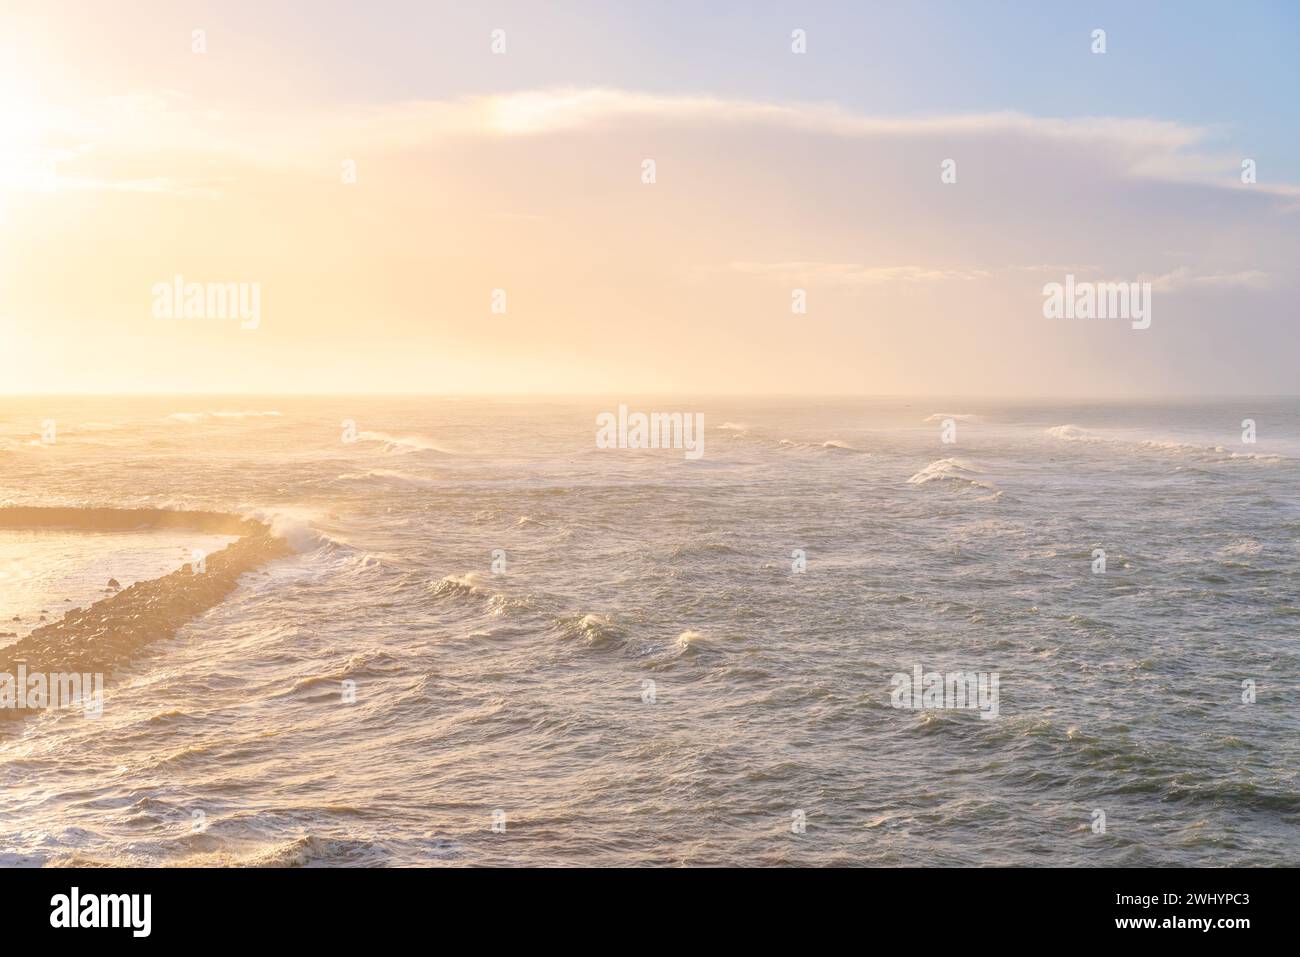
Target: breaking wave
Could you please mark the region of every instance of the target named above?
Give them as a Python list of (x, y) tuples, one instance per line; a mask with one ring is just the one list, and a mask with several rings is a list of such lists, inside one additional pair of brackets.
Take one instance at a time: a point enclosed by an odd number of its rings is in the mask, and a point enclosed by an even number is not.
[(472, 571), (459, 576), (445, 576), (431, 585), (431, 592), (434, 597), (439, 598), (455, 596), (475, 596), (489, 598), (495, 593), (485, 585), (485, 579), (482, 573)]
[(678, 635), (672, 644), (679, 654), (684, 654), (696, 651), (706, 645), (708, 640), (704, 634), (695, 630), (685, 630)]
[(452, 455), (450, 451), (438, 445), (432, 440), (426, 437), (417, 435), (395, 436), (385, 432), (369, 431), (359, 432), (357, 437), (359, 441), (379, 443), (383, 445), (386, 454), (407, 454), (423, 452), (431, 452), (443, 455)]
[(1285, 461), (1285, 457), (1275, 454), (1232, 451), (1222, 446), (1200, 445), (1173, 440), (1154, 439), (1148, 440), (1134, 440), (1099, 435), (1072, 424), (1065, 424), (1047, 428), (1047, 434), (1061, 441), (1104, 445), (1117, 448), (1125, 448), (1132, 451), (1144, 451), (1185, 456), (1202, 462), (1219, 463), (1237, 460), (1250, 460), (1259, 462), (1278, 463)]
[(923, 485), (935, 482), (945, 482), (990, 491), (1000, 495), (1000, 490), (992, 483), (977, 477), (983, 474), (974, 464), (964, 460), (950, 457), (934, 461), (907, 479), (908, 484)]
[(321, 548), (333, 548), (349, 545), (345, 539), (322, 532), (313, 525), (319, 516), (309, 510), (278, 507), (253, 509), (243, 516), (243, 520), (268, 528), (272, 535), (287, 542), (296, 552), (303, 553), (311, 552)]
[(327, 673), (318, 673), (301, 677), (294, 681), (289, 693), (308, 691), (323, 687), (328, 689), (331, 694), (335, 693), (338, 685), (341, 681), (380, 677), (401, 672), (401, 661), (391, 655), (381, 652), (367, 652), (352, 655), (339, 667)]
[(1096, 436), (1077, 426), (1069, 424), (1050, 427), (1046, 432), (1055, 438), (1067, 441), (1098, 442), (1103, 441), (1100, 437)]
[(448, 575), (426, 586), (434, 600), (459, 599), (476, 599), (485, 603), (487, 609), (491, 614), (499, 616), (515, 611), (531, 608), (535, 603), (535, 597), (526, 593), (511, 594), (489, 586), (488, 581), (493, 577), (473, 570), (462, 575)]
[(382, 855), (378, 847), (369, 841), (327, 838), (307, 834), (267, 848), (257, 850), (240, 859), (219, 861), (218, 863), (234, 866), (258, 868), (302, 868), (317, 865), (344, 866), (374, 865), (382, 860)]
[(594, 613), (567, 615), (556, 619), (555, 626), (564, 638), (572, 640), (579, 640), (590, 646), (600, 646), (621, 640), (624, 636), (621, 630), (616, 627), (608, 616)]
[(251, 418), (270, 418), (281, 417), (282, 413), (275, 411), (210, 411), (208, 412), (179, 412), (168, 415), (166, 419), (170, 421), (189, 423), (197, 423), (213, 419), (224, 420), (235, 420)]

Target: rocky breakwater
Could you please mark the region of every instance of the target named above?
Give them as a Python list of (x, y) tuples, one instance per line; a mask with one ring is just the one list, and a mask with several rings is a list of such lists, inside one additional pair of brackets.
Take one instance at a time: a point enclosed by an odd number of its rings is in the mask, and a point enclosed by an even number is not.
[[(0, 650), (0, 685), (9, 680), (12, 689), (20, 674), (46, 676), (52, 686), (60, 675), (103, 675), (106, 683), (114, 672), (127, 666), (136, 652), (153, 641), (172, 636), (180, 626), (220, 603), (236, 588), (240, 576), (273, 559), (291, 554), (290, 545), (261, 523), (215, 513), (154, 510), (58, 509), (0, 509), (0, 527), (113, 529), (190, 528), (199, 531), (243, 536), (197, 564), (190, 564), (157, 579), (136, 583), (83, 609), (71, 610), (59, 621), (37, 628), (18, 642)], [(5, 695), (0, 687), (0, 720), (20, 718), (35, 709), (19, 695)]]

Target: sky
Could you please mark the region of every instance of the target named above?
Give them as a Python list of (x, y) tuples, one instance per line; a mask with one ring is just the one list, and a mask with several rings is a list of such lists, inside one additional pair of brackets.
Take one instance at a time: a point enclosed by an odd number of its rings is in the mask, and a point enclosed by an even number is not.
[[(1300, 392), (1300, 7), (1293, 3), (868, 2), (775, 4), (613, 3), (39, 2), (0, 2), (0, 393), (476, 393), (913, 394), (1092, 397)], [(1150, 324), (1044, 316), (1045, 286), (1076, 282), (1150, 284)], [(187, 314), (160, 301), (179, 275), (182, 289), (239, 288), (257, 317)]]

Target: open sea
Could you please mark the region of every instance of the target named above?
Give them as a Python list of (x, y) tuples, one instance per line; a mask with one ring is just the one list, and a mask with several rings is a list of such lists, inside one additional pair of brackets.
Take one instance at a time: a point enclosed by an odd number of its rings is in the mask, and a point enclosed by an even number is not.
[[(107, 678), (101, 716), (56, 709), (0, 725), (0, 863), (11, 865), (1294, 865), (1300, 854), (1300, 399), (1054, 404), (955, 399), (736, 399), (685, 397), (529, 399), (205, 397), (0, 399), (0, 506), (205, 510), (263, 520), (295, 549), (245, 574), (226, 600), (137, 651)], [(0, 649), (71, 610), (167, 572), (234, 539), (208, 533), (30, 528), (0, 530)], [(596, 418), (623, 403), (633, 410), (704, 414), (704, 453), (596, 447)], [(922, 671), (997, 673), (997, 716), (974, 709), (895, 707), (894, 675)]]

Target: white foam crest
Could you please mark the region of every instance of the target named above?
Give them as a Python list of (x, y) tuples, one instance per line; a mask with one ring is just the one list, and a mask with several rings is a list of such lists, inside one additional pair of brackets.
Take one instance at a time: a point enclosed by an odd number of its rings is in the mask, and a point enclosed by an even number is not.
[(212, 419), (229, 420), (236, 420), (252, 418), (272, 418), (281, 417), (282, 413), (275, 411), (206, 411), (202, 412), (177, 412), (166, 416), (166, 420), (194, 424)]
[(780, 448), (790, 450), (798, 450), (806, 452), (856, 452), (861, 451), (840, 439), (829, 439), (822, 442), (806, 442), (787, 439), (780, 439), (777, 444)]
[(1242, 459), (1273, 463), (1278, 463), (1285, 461), (1285, 457), (1280, 455), (1264, 453), (1254, 453), (1232, 452), (1227, 455), (1231, 459)]
[(449, 575), (427, 585), (433, 598), (443, 598), (453, 596), (470, 597), (486, 600), (486, 608), (495, 616), (505, 615), (515, 610), (531, 606), (534, 601), (533, 597), (525, 593), (509, 594), (492, 586), (493, 579), (499, 581), (499, 577), (485, 574), (478, 571), (470, 571), (460, 575)]
[(325, 533), (312, 526), (319, 516), (313, 510), (303, 508), (275, 507), (270, 508), (258, 508), (242, 513), (241, 517), (261, 522), (267, 525), (274, 535), (287, 541), (294, 550), (302, 553), (311, 552), (323, 547), (346, 546), (347, 541)]
[(680, 633), (674, 641), (674, 645), (679, 651), (684, 652), (701, 646), (707, 643), (707, 637), (702, 633), (698, 631), (688, 629)]
[(1055, 438), (1067, 441), (1077, 441), (1098, 442), (1102, 439), (1073, 424), (1065, 424), (1047, 428), (1047, 433)]
[(1275, 464), (1285, 461), (1285, 456), (1267, 453), (1232, 451), (1222, 446), (1214, 445), (1200, 445), (1174, 439), (1135, 439), (1101, 436), (1071, 424), (1050, 427), (1046, 432), (1053, 437), (1065, 441), (1105, 444), (1116, 447), (1194, 457), (1204, 461), (1223, 462), (1234, 460), (1245, 460)]
[(934, 482), (951, 482), (988, 490), (1000, 494), (996, 486), (990, 482), (975, 478), (983, 473), (973, 462), (953, 457), (948, 457), (932, 462), (909, 478), (907, 484), (922, 485)]
[(574, 615), (556, 620), (565, 637), (581, 639), (585, 644), (592, 646), (601, 645), (618, 639), (622, 634), (608, 615), (597, 613), (588, 613), (580, 616)]
[(358, 434), (358, 440), (379, 443), (385, 445), (385, 452), (395, 454), (408, 454), (414, 452), (434, 452), (445, 455), (453, 454), (448, 450), (438, 445), (432, 440), (425, 436), (415, 435), (396, 436), (389, 433), (377, 431), (363, 431)]
[(493, 594), (492, 590), (487, 586), (487, 579), (483, 573), (476, 571), (470, 571), (460, 575), (451, 575), (445, 576), (430, 586), (436, 595), (456, 593), (474, 594), (486, 597)]

